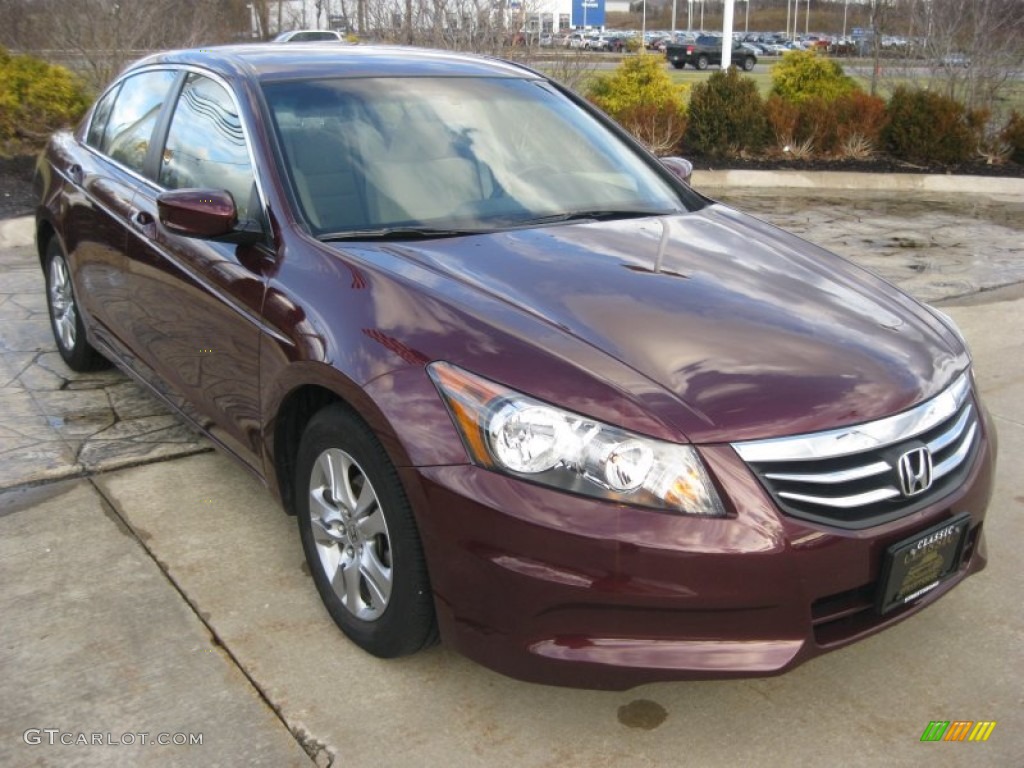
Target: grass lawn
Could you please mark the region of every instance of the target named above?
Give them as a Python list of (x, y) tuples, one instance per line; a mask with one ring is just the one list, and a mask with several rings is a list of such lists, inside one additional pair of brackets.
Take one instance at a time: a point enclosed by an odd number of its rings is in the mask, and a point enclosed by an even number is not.
[[(669, 74), (674, 83), (693, 85), (707, 80), (713, 72), (718, 71), (718, 67), (702, 71), (690, 69), (677, 70), (673, 68), (668, 69)], [(762, 96), (767, 97), (771, 84), (771, 75), (767, 72), (743, 73), (745, 77), (749, 77), (755, 81)]]

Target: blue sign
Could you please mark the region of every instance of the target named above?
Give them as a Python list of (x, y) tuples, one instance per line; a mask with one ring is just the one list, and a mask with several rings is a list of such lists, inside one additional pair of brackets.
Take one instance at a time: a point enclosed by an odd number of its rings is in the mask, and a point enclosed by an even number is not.
[(571, 22), (573, 27), (603, 27), (605, 23), (605, 0), (572, 0), (572, 18)]

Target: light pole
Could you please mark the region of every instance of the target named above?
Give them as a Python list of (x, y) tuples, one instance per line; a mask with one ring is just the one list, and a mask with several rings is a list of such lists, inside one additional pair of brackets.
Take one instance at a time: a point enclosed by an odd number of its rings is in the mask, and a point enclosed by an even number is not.
[(673, 0), (672, 11), (672, 32), (673, 42), (675, 42), (675, 37), (677, 29), (677, 0)]
[(749, 24), (750, 0), (746, 0), (745, 19), (745, 25), (744, 30), (745, 36), (749, 31)]
[(845, 41), (847, 33), (847, 17), (849, 0), (845, 0), (844, 7), (843, 32), (842, 36), (844, 41)]
[(733, 33), (734, 9), (734, 0), (725, 0), (724, 11), (722, 39), (722, 50), (721, 67), (723, 71), (728, 70), (732, 63)]

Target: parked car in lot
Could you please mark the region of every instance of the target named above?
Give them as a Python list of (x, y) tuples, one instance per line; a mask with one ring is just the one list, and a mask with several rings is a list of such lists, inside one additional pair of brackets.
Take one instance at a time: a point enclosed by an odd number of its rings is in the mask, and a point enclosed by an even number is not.
[(272, 42), (316, 42), (341, 41), (342, 37), (337, 31), (316, 29), (317, 30), (293, 30), (282, 32), (273, 39)]
[[(69, 366), (80, 371), (113, 361), (258, 477), (295, 517), (312, 578), (330, 616), (357, 645), (383, 658), (411, 653), (441, 638), (462, 653), (511, 676), (553, 684), (623, 689), (646, 681), (779, 673), (917, 613), (987, 564), (983, 533), (995, 462), (995, 433), (975, 388), (968, 349), (950, 319), (837, 256), (712, 200), (688, 186), (690, 165), (678, 157), (659, 161), (574, 93), (519, 65), (446, 52), (379, 47), (253, 45), (160, 53), (133, 64), (107, 88), (76, 130), (54, 135), (38, 163), (36, 238), (56, 347)], [(247, 573), (252, 589), (274, 589)]]
[[(695, 40), (677, 43), (669, 43), (665, 49), (666, 59), (677, 69), (681, 69), (688, 65), (700, 70), (705, 70), (710, 66), (720, 66), (722, 62), (722, 38), (714, 36), (699, 36)], [(757, 63), (757, 55), (740, 43), (733, 41), (731, 56), (733, 66), (741, 67), (744, 71), (751, 71)]]
[(583, 49), (587, 47), (587, 37), (580, 33), (571, 33), (566, 39), (565, 46), (571, 49)]
[(940, 64), (946, 68), (966, 68), (970, 66), (970, 57), (963, 53), (951, 53), (944, 56), (940, 59)]

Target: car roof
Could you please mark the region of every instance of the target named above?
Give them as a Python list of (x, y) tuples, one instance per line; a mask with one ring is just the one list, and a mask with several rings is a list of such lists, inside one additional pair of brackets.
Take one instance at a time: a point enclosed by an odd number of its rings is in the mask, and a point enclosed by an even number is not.
[(159, 64), (196, 65), (227, 74), (252, 77), (263, 82), (274, 82), (325, 77), (412, 77), (439, 76), (540, 77), (536, 72), (512, 63), (488, 57), (400, 46), (332, 44), (307, 43), (298, 46), (281, 43), (264, 43), (178, 50), (154, 54), (135, 63), (130, 69)]

